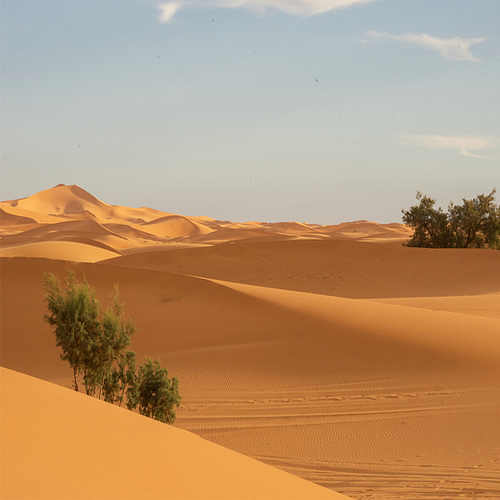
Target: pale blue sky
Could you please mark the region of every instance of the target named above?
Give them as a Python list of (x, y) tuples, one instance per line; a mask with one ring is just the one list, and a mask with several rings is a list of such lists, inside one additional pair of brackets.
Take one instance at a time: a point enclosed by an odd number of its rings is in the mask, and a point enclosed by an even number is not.
[(413, 205), (416, 189), (437, 198), (441, 205), (500, 187), (500, 6), (499, 0), (280, 0), (202, 0), (167, 2), (140, 0), (2, 0), (2, 30), (1, 98), (2, 102), (1, 199), (21, 198), (60, 183), (77, 184), (108, 203), (132, 206), (145, 206), (187, 215), (206, 215), (219, 219), (273, 221), (292, 220), (325, 224), (360, 219), (388, 222), (401, 221), (401, 209)]

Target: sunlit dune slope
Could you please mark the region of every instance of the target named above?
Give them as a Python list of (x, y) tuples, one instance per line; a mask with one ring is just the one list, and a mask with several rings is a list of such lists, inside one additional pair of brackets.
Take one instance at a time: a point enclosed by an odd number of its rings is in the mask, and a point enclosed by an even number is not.
[(114, 218), (125, 219), (131, 222), (143, 222), (154, 218), (163, 215), (162, 213), (151, 209), (137, 209), (108, 205), (95, 197), (77, 185), (68, 186), (61, 184), (53, 188), (48, 189), (22, 199), (6, 201), (4, 203), (17, 208), (34, 213), (65, 218), (77, 217), (81, 214), (86, 215), (90, 218), (109, 219)]
[(147, 223), (145, 223), (141, 226), (146, 230), (149, 230), (157, 234), (164, 234), (170, 238), (188, 237), (194, 235), (211, 233), (213, 231), (208, 227), (191, 220), (187, 217), (170, 215), (159, 218)]
[[(3, 234), (8, 231), (9, 227), (18, 225), (25, 226), (25, 228), (17, 228), (17, 230), (28, 229), (31, 227), (36, 227), (35, 224), (55, 223), (60, 222), (61, 219), (57, 216), (48, 215), (23, 209), (16, 205), (16, 201), (4, 202), (0, 202), (0, 227)], [(15, 226), (12, 230), (16, 229)]]
[(1, 445), (1, 498), (6, 499), (156, 499), (274, 499), (342, 499), (346, 497), (206, 441), (192, 434), (50, 383), (2, 368), (1, 372), (1, 420), (2, 424)]
[(499, 292), (500, 274), (500, 252), (492, 250), (428, 249), (402, 247), (399, 243), (382, 244), (353, 241), (330, 240), (326, 241), (291, 241), (231, 242), (209, 247), (165, 251), (159, 250), (147, 254), (128, 255), (110, 260), (107, 264), (125, 267), (182, 273), (256, 285), (355, 298), (423, 297), (428, 296), (475, 295)]
[(373, 299), (384, 303), (414, 307), (432, 310), (438, 310), (466, 314), (496, 318), (500, 319), (500, 292), (487, 294), (474, 295), (431, 297), (409, 297), (382, 299)]
[(407, 238), (412, 234), (412, 231), (401, 224), (396, 223), (388, 224), (380, 224), (364, 220), (342, 223), (338, 225), (325, 227), (322, 232), (328, 235), (347, 239), (351, 239), (371, 241), (372, 239), (381, 240), (392, 240), (401, 241), (401, 237), (404, 236)]
[(93, 240), (87, 241), (83, 238), (79, 238), (74, 241), (63, 241), (52, 242), (44, 241), (13, 246), (1, 249), (0, 256), (5, 257), (18, 257), (49, 258), (67, 261), (90, 262), (97, 262), (115, 256), (119, 253), (111, 249), (105, 245)]

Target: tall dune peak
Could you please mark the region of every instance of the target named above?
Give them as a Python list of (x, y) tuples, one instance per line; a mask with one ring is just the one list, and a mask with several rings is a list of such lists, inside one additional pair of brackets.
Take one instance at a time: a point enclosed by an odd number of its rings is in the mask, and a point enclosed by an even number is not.
[(66, 194), (71, 194), (86, 201), (99, 205), (103, 205), (107, 206), (107, 204), (97, 198), (81, 187), (76, 184), (66, 185), (61, 183), (56, 186), (52, 188), (41, 192), (49, 192), (54, 191), (54, 193), (58, 192)]
[(39, 192), (26, 198), (9, 201), (10, 206), (17, 206), (35, 212), (50, 215), (62, 215), (75, 213), (89, 212), (97, 216), (97, 212), (101, 212), (109, 206), (76, 184), (72, 185), (59, 184), (51, 188)]

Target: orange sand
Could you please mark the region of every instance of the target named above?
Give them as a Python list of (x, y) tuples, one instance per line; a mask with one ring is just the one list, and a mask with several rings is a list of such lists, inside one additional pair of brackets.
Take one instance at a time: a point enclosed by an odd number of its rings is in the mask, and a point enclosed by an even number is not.
[(2, 368), (1, 415), (2, 423), (1, 498), (58, 499), (155, 499), (257, 499), (342, 499), (346, 497), (204, 440), (195, 435), (47, 382)]
[[(96, 287), (104, 302), (115, 283), (120, 284), (127, 311), (139, 330), (131, 345), (139, 356), (157, 356), (180, 381), (183, 400), (175, 427), (193, 432), (210, 441), (356, 499), (492, 499), (500, 497), (500, 252), (485, 250), (432, 250), (401, 247), (410, 232), (399, 224), (382, 225), (363, 221), (332, 226), (292, 223), (237, 223), (106, 205), (76, 186), (59, 186), (22, 200), (3, 202), (1, 266), (1, 366), (69, 387), (72, 371), (60, 360), (50, 328), (43, 321), (43, 270), (63, 276), (70, 267)], [(58, 403), (78, 396), (90, 421), (100, 422), (109, 411), (123, 418), (124, 426), (142, 425), (144, 439), (126, 438), (138, 457), (146, 456), (140, 446), (176, 436), (179, 444), (196, 438), (97, 401), (25, 378), (18, 384), (41, 384)], [(250, 490), (243, 483), (255, 462), (234, 462), (227, 450), (205, 448), (228, 478), (241, 475), (241, 480), (216, 481), (200, 497), (236, 498), (228, 488), (252, 491), (251, 498), (280, 497), (276, 489)], [(30, 463), (25, 498), (37, 489), (37, 480), (57, 483), (56, 474)], [(20, 420), (17, 432), (24, 436), (28, 425), (38, 425), (34, 415), (18, 418), (15, 405), (2, 402), (2, 409)], [(48, 451), (57, 455), (75, 451), (62, 445)], [(109, 444), (111, 456), (121, 456), (119, 443)], [(190, 472), (202, 482), (208, 478), (194, 466)], [(92, 488), (102, 487), (102, 497), (109, 497), (105, 485), (97, 479)], [(83, 446), (79, 433), (70, 438)], [(82, 497), (89, 490), (74, 488)], [(61, 424), (53, 414), (54, 430)], [(19, 480), (12, 469), (7, 476)]]

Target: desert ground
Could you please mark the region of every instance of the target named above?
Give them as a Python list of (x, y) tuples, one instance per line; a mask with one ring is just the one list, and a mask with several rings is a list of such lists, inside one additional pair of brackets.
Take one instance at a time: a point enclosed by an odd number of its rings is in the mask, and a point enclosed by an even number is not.
[[(492, 250), (422, 249), (402, 246), (411, 233), (404, 225), (359, 221), (328, 226), (298, 222), (269, 223), (253, 222), (240, 223), (165, 213), (149, 208), (130, 208), (105, 204), (78, 186), (60, 185), (29, 197), (1, 202), (1, 498), (203, 498), (410, 500), (499, 499), (500, 491), (500, 252)], [(43, 272), (51, 272), (63, 278), (69, 268), (93, 285), (104, 304), (118, 282), (125, 310), (138, 328), (131, 345), (139, 357), (157, 357), (180, 382), (182, 402), (172, 427), (70, 390), (72, 371), (60, 358), (51, 329), (44, 321)]]

